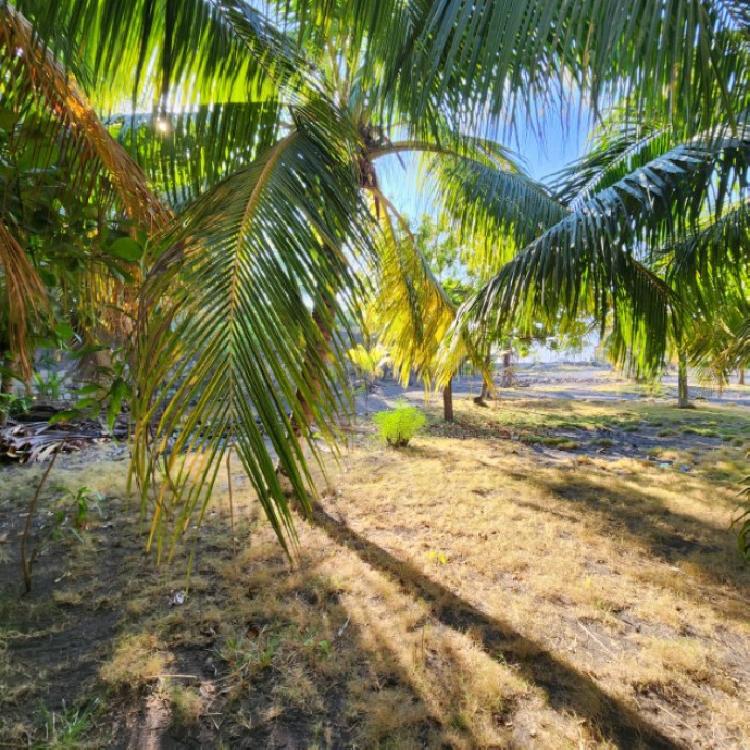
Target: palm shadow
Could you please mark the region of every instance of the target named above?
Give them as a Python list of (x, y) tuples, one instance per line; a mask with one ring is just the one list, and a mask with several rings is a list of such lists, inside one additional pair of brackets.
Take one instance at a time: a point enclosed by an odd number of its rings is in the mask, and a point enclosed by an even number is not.
[[(742, 594), (750, 581), (750, 572), (736, 556), (733, 531), (728, 527), (721, 529), (701, 521), (693, 516), (668, 509), (658, 499), (644, 491), (630, 488), (625, 491), (577, 477), (571, 477), (564, 480), (548, 480), (537, 476), (528, 478), (538, 488), (587, 518), (597, 517), (608, 531), (619, 536), (624, 533), (637, 545), (659, 560), (673, 565), (681, 561), (689, 561), (711, 585), (714, 606), (719, 606), (717, 595), (718, 588), (730, 586), (737, 598), (723, 596), (722, 609), (724, 615), (743, 620), (747, 617), (747, 600)], [(538, 506), (541, 512), (554, 512), (549, 508)]]
[(522, 635), (507, 623), (486, 614), (441, 584), (426, 576), (413, 564), (397, 558), (332, 516), (317, 503), (309, 520), (324, 531), (332, 540), (351, 549), (365, 562), (396, 579), (409, 594), (420, 597), (429, 604), (434, 617), (446, 626), (462, 631), (470, 628), (479, 633), (484, 648), (491, 657), (514, 666), (524, 678), (543, 690), (551, 707), (562, 712), (574, 712), (590, 721), (607, 740), (622, 748), (680, 748), (679, 744), (646, 721), (621, 701), (607, 693), (590, 678), (557, 657), (538, 643)]

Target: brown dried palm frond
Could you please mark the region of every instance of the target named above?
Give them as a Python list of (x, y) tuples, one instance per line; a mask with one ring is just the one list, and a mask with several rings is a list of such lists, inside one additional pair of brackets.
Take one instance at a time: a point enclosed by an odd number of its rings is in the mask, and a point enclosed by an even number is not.
[(29, 316), (37, 314), (46, 304), (46, 293), (43, 283), (21, 247), (4, 223), (0, 218), (0, 262), (4, 273), (8, 315), (8, 336), (11, 350), (15, 353), (18, 365), (24, 378), (31, 378), (31, 364), (26, 344), (26, 335)]

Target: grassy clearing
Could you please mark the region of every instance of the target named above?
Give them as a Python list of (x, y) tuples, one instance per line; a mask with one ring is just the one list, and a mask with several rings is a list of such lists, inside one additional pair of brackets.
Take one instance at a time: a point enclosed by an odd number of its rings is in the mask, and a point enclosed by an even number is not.
[(456, 403), (457, 424), (446, 426), (436, 421), (404, 451), (385, 448), (368, 427), (354, 431), (341, 464), (331, 470), (321, 504), (310, 522), (299, 522), (301, 551), (290, 569), (242, 476), (233, 477), (237, 552), (233, 553), (224, 486), (196, 541), (191, 578), (187, 580), (187, 549), (171, 565), (157, 569), (143, 556), (139, 514), (125, 499), (123, 461), (81, 456), (66, 457), (42, 501), (45, 508), (83, 484), (103, 497), (80, 536), (60, 534), (38, 559), (33, 595), (19, 601), (14, 541), (21, 523), (17, 513), (31, 492), (36, 469), (13, 469), (2, 487), (0, 635), (0, 735), (6, 744), (96, 748), (113, 743), (197, 742), (210, 747), (531, 747), (747, 747), (750, 736), (745, 700), (750, 689), (748, 603), (750, 572), (736, 558), (729, 522), (735, 506), (734, 485), (742, 470), (742, 449), (731, 441), (749, 433), (750, 422), (740, 409), (710, 407), (683, 412), (655, 403), (528, 400), (478, 409), (467, 400)]

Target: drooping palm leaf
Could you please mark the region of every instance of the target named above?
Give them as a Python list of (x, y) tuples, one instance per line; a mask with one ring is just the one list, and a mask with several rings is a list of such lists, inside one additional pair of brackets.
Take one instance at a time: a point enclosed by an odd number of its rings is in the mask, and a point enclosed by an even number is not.
[(454, 320), (455, 308), (417, 247), (408, 225), (382, 193), (376, 192), (375, 198), (383, 205), (382, 219), (384, 228), (378, 259), (378, 292), (375, 304), (379, 326), (379, 339), (389, 352), (400, 380), (407, 384), (412, 371), (416, 371), (428, 386), (433, 382), (435, 374), (435, 359), (442, 339)]
[(36, 271), (15, 238), (0, 217), (0, 264), (3, 272), (6, 297), (7, 324), (10, 349), (14, 354), (22, 376), (28, 380), (31, 376), (31, 363), (26, 344), (26, 338), (29, 316), (38, 313), (46, 302), (46, 291)]
[(233, 440), (244, 467), (277, 534), (284, 544), (295, 534), (276, 468), (281, 465), (303, 507), (307, 507), (307, 491), (313, 491), (304, 448), (317, 455), (312, 423), (328, 438), (334, 433), (335, 417), (345, 402), (343, 364), (330, 353), (338, 347), (339, 328), (330, 343), (324, 334), (344, 312), (353, 313), (357, 287), (344, 248), (367, 248), (371, 229), (367, 211), (360, 201), (351, 136), (344, 123), (326, 106), (312, 106), (295, 114), (295, 128), (252, 163), (200, 198), (182, 217), (165, 241), (167, 250), (156, 262), (144, 288), (139, 341), (139, 362), (134, 467), (146, 498), (154, 469), (164, 457), (171, 479), (160, 488), (154, 512), (154, 536), (170, 516), (175, 537), (187, 530), (196, 510), (204, 510), (223, 456)]
[(102, 125), (95, 112), (76, 85), (49, 49), (42, 46), (34, 28), (22, 15), (10, 6), (3, 4), (0, 8), (0, 70), (3, 74), (1, 86), (3, 103), (20, 117), (31, 107), (36, 105), (41, 128), (46, 128), (48, 137), (47, 150), (49, 162), (64, 160), (68, 166), (71, 190), (92, 191), (101, 176), (112, 197), (135, 223), (148, 231), (163, 226), (169, 217), (169, 212), (149, 188), (142, 170)]

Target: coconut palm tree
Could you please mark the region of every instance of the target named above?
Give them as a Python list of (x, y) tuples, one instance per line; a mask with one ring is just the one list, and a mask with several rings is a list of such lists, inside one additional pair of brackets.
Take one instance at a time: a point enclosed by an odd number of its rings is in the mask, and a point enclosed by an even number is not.
[[(176, 536), (189, 529), (194, 513), (204, 509), (231, 442), (282, 541), (294, 533), (277, 469), (281, 465), (302, 505), (313, 486), (306, 449), (317, 457), (316, 434), (335, 439), (336, 416), (346, 405), (342, 354), (347, 349), (346, 322), (358, 314), (362, 275), (354, 272), (373, 260), (398, 305), (402, 305), (403, 366), (417, 365), (454, 316), (413, 245), (392, 202), (381, 190), (376, 163), (383, 156), (414, 150), (437, 157), (456, 186), (454, 206), (464, 205), (466, 231), (485, 225), (526, 248), (471, 306), (485, 315), (492, 309), (518, 307), (521, 295), (550, 308), (560, 303), (575, 309), (584, 282), (597, 313), (630, 314), (639, 333), (666, 328), (666, 290), (625, 247), (613, 242), (607, 249), (575, 239), (593, 227), (586, 213), (527, 180), (496, 136), (555, 101), (585, 92), (593, 104), (622, 97), (675, 119), (686, 138), (703, 131), (722, 114), (735, 128), (737, 90), (747, 82), (738, 25), (745, 22), (740, 2), (688, 0), (667, 12), (661, 0), (510, 1), (486, 3), (385, 0), (267, 2), (262, 10), (241, 0), (18, 0), (3, 4), (4, 18), (28, 18), (43, 46), (42, 68), (55, 67), (68, 87), (72, 71), (101, 110), (120, 110), (128, 101), (152, 111), (150, 118), (113, 118), (111, 129), (124, 148), (113, 148), (111, 134), (88, 114), (85, 128), (68, 127), (77, 139), (86, 131), (114, 190), (140, 200), (122, 204), (129, 215), (148, 226), (161, 224), (166, 211), (149, 197), (133, 161), (142, 164), (163, 199), (171, 198), (180, 215), (152, 242), (142, 262), (146, 274), (139, 296), (133, 412), (136, 423), (133, 468), (145, 500), (154, 504), (153, 539), (170, 523)], [(650, 190), (626, 180), (610, 197), (634, 193), (615, 213), (646, 211)], [(576, 249), (566, 267), (556, 262), (555, 243), (564, 240)], [(13, 66), (13, 40), (5, 46), (4, 66)], [(57, 113), (53, 92), (44, 90), (41, 99)], [(92, 111), (79, 97), (72, 108), (77, 115)], [(559, 281), (555, 294), (545, 295), (543, 280)], [(650, 336), (650, 358), (656, 358), (662, 342)], [(124, 182), (120, 170), (139, 178)]]
[[(682, 129), (616, 109), (596, 135), (589, 153), (557, 175), (550, 192), (563, 211), (559, 221), (540, 225), (536, 236), (497, 270), (495, 277), (462, 309), (462, 326), (485, 330), (488, 325), (494, 328), (515, 316), (527, 320), (562, 309), (570, 313), (587, 312), (612, 330), (611, 341), (616, 357), (642, 369), (660, 369), (668, 338), (679, 352), (687, 353), (689, 306), (710, 314), (730, 287), (726, 283), (730, 277), (736, 290), (746, 281), (750, 252), (748, 241), (748, 173), (750, 169), (750, 129), (741, 118), (734, 127), (724, 122), (685, 140)], [(470, 175), (463, 175), (455, 185), (451, 175), (444, 181), (445, 192), (462, 213), (471, 212), (478, 230), (486, 235), (494, 231), (494, 208), (485, 191), (471, 194), (463, 188)], [(626, 288), (630, 305), (618, 304)]]

